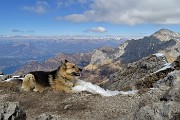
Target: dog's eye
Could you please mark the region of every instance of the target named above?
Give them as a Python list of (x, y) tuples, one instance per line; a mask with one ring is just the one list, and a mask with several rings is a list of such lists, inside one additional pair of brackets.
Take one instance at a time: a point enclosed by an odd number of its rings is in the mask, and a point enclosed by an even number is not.
[(72, 68), (75, 68), (75, 66), (72, 66)]

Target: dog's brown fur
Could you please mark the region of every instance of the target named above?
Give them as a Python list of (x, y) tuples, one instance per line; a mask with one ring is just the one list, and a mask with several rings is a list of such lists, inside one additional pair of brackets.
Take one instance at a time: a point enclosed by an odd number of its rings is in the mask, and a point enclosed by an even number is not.
[(67, 93), (71, 93), (72, 91), (71, 89), (74, 85), (74, 80), (75, 76), (79, 76), (82, 69), (77, 67), (77, 65), (73, 63), (71, 63), (66, 60), (65, 60), (57, 70), (51, 71), (50, 72), (38, 71), (31, 72), (25, 76), (25, 77), (22, 84), (22, 90), (27, 91), (33, 90), (35, 92), (43, 92), (46, 87), (50, 87), (54, 90), (63, 91)]

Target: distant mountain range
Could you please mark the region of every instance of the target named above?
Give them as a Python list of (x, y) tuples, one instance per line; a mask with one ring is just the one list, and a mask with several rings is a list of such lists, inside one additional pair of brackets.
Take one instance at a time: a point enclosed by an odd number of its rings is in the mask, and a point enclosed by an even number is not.
[(37, 61), (43, 61), (55, 56), (61, 53), (71, 54), (76, 53), (83, 53), (91, 51), (100, 47), (105, 46), (115, 47), (122, 43), (127, 39), (107, 38), (68, 38), (55, 38), (53, 39), (49, 38), (45, 39), (41, 39), (37, 38), (38, 39), (27, 38), (23, 38), (15, 36), (13, 40), (13, 37), (2, 37), (1, 35), (0, 42), (0, 71), (4, 71), (3, 72), (8, 74), (12, 73), (26, 63), (26, 62), (34, 60)]
[(68, 54), (60, 53), (60, 54), (53, 58), (50, 58), (42, 62), (35, 61), (31, 61), (26, 64), (20, 68), (15, 71), (14, 74), (17, 75), (22, 75), (26, 74), (31, 71), (48, 71), (53, 70), (58, 68), (56, 67), (59, 67), (61, 63), (61, 61), (64, 61), (65, 59), (71, 62), (75, 63), (79, 66), (83, 68), (84, 67), (88, 65), (91, 59), (91, 57), (92, 53), (90, 52), (88, 53), (84, 53)]

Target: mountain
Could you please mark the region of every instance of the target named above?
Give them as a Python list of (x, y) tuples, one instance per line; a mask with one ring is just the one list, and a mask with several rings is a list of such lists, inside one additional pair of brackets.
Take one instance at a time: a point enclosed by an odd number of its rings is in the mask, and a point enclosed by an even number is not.
[[(85, 68), (88, 69), (93, 69), (97, 68), (97, 67), (108, 63), (112, 63), (114, 61), (118, 61), (122, 64), (126, 64), (134, 62), (139, 60), (152, 54), (158, 53), (158, 52), (162, 53), (166, 55), (169, 62), (171, 62), (175, 60), (180, 53), (180, 37), (178, 33), (173, 32), (166, 29), (161, 29), (153, 34), (153, 35), (145, 37), (141, 39), (134, 40), (134, 39), (126, 41), (124, 44), (122, 44), (116, 48), (109, 50), (98, 49), (94, 50), (92, 56), (90, 64)], [(168, 38), (169, 39), (164, 39), (164, 38)], [(162, 37), (163, 35), (163, 39)]]
[[(171, 39), (164, 41), (162, 41), (153, 36), (154, 34), (158, 34), (163, 33), (164, 29), (155, 32), (153, 35), (142, 38), (142, 39), (133, 40), (129, 40), (122, 44), (116, 48), (111, 48), (111, 49), (106, 47), (104, 48), (94, 50), (89, 64), (85, 67), (82, 75), (82, 79), (85, 79), (86, 81), (90, 81), (94, 83), (100, 85), (109, 82), (113, 77), (116, 72), (122, 73), (122, 75), (118, 74), (116, 75), (120, 76), (115, 80), (125, 80), (132, 81), (130, 80), (138, 77), (139, 79), (145, 75), (150, 73), (164, 66), (162, 61), (167, 61), (165, 62), (169, 63), (173, 62), (180, 54), (180, 42), (179, 38), (177, 39)], [(142, 64), (148, 64), (148, 62), (143, 63), (144, 60), (145, 62), (146, 57), (148, 57), (147, 59), (158, 62), (158, 63), (154, 64), (152, 69), (151, 67), (149, 73), (148, 70), (143, 68), (148, 66)], [(132, 69), (128, 70), (127, 66), (137, 62), (143, 65), (139, 65), (140, 69), (137, 66)], [(164, 58), (161, 60), (157, 60), (160, 58), (153, 57), (155, 53), (159, 53), (163, 54)], [(122, 86), (126, 83), (121, 82)], [(127, 72), (123, 72), (124, 69)], [(124, 76), (129, 76), (129, 78), (128, 78)], [(119, 89), (123, 88), (119, 86)], [(140, 73), (135, 73), (137, 72), (135, 71), (140, 72)], [(112, 80), (114, 84), (115, 81)], [(172, 33), (175, 34), (179, 34), (177, 33)], [(117, 88), (115, 87), (113, 86), (113, 88)], [(145, 72), (144, 74), (141, 73)], [(171, 36), (168, 37), (171, 38)], [(167, 34), (167, 29), (166, 32)]]
[(39, 62), (47, 60), (49, 58), (55, 57), (57, 54), (62, 53), (71, 54), (88, 52), (103, 46), (106, 45), (111, 47), (115, 47), (124, 42), (126, 40), (124, 39), (118, 39), (118, 40), (114, 38), (76, 38), (70, 37), (72, 38), (63, 38), (59, 37), (55, 38), (46, 38), (40, 39), (36, 38), (36, 39), (30, 38), (28, 39), (18, 38), (14, 37), (16, 38), (0, 38), (0, 50), (1, 48), (0, 55), (0, 70), (7, 74), (11, 74), (12, 73), (20, 67), (22, 66), (29, 61), (39, 61)]
[(84, 53), (68, 54), (60, 53), (60, 54), (53, 58), (50, 58), (45, 61), (42, 62), (34, 61), (29, 62), (15, 71), (13, 74), (16, 75), (23, 75), (29, 73), (27, 72), (36, 71), (51, 71), (57, 69), (57, 67), (59, 67), (61, 63), (61, 61), (64, 61), (66, 59), (71, 62), (76, 63), (78, 66), (83, 67), (89, 64), (92, 52), (91, 54), (91, 52), (89, 53)]
[(171, 39), (178, 40), (180, 40), (180, 33), (176, 33), (167, 29), (160, 29), (160, 30), (156, 32), (151, 36), (153, 36), (162, 41), (167, 41)]

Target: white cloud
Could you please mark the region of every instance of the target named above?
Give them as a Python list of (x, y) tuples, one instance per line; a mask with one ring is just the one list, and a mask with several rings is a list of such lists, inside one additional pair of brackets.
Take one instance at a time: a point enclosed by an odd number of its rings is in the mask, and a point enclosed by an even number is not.
[(65, 7), (63, 6), (67, 7), (70, 6), (74, 4), (79, 4), (83, 5), (88, 3), (91, 1), (87, 0), (67, 0), (63, 1), (61, 0), (57, 0), (56, 3), (58, 7), (63, 7), (61, 6)]
[(106, 22), (116, 24), (125, 24), (132, 25), (144, 23), (148, 23), (167, 24), (180, 24), (180, 9), (179, 4), (180, 6), (180, 1), (178, 0), (128, 0), (94, 0), (90, 6), (91, 9), (83, 12), (82, 14), (73, 14), (62, 17), (60, 17), (61, 19), (59, 20), (65, 20), (75, 22), (85, 22), (89, 21), (100, 22)]
[(92, 27), (94, 28), (87, 29), (83, 32), (89, 32), (102, 33), (107, 32), (106, 28), (102, 27)]
[(49, 4), (47, 2), (43, 1), (38, 1), (37, 0), (36, 5), (32, 6), (25, 6), (21, 8), (24, 10), (34, 12), (38, 14), (42, 14), (46, 13), (49, 7)]
[(102, 27), (94, 27), (90, 29), (91, 32), (102, 33), (107, 31), (106, 28)]

